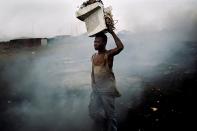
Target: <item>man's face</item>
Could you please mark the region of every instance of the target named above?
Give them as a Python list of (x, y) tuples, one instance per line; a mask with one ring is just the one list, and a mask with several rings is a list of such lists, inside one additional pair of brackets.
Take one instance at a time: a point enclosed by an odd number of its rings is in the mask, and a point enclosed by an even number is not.
[(105, 48), (105, 43), (103, 42), (103, 38), (101, 37), (95, 37), (94, 44), (95, 51), (96, 50), (101, 50)]

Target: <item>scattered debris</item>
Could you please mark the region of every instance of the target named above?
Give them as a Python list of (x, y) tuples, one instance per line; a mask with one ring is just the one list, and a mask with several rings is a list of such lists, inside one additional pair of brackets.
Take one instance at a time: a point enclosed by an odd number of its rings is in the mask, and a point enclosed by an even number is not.
[(154, 112), (158, 110), (159, 109), (155, 107), (151, 107), (152, 111), (154, 111)]
[(160, 120), (158, 118), (154, 120), (157, 122)]

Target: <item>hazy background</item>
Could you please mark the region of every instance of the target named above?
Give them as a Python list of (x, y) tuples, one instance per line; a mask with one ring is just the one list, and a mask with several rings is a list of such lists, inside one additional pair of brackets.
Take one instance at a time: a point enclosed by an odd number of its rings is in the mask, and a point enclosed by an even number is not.
[[(90, 84), (91, 64), (90, 58), (94, 51), (93, 46), (93, 38), (89, 38), (84, 34), (79, 36), (63, 36), (50, 39), (48, 45), (44, 47), (17, 49), (8, 50), (0, 55), (0, 77), (1, 97), (0, 101), (1, 119), (1, 130), (10, 131), (39, 131), (43, 130), (54, 131), (69, 131), (73, 130), (80, 131), (91, 131), (92, 122), (88, 114), (88, 106), (90, 98), (91, 86)], [(191, 99), (193, 91), (190, 83), (182, 87), (183, 78), (190, 78), (191, 82), (196, 82), (191, 78), (196, 68), (196, 49), (192, 45), (196, 41), (190, 41), (174, 37), (173, 33), (165, 32), (147, 33), (134, 35), (130, 32), (126, 31), (122, 31), (118, 33), (126, 48), (114, 59), (114, 67), (113, 67), (117, 82), (117, 86), (122, 95), (116, 102), (116, 109), (118, 117), (119, 128), (125, 131), (126, 129), (135, 131), (153, 129), (151, 130), (159, 131), (178, 128), (181, 121), (190, 121), (191, 119), (182, 118), (185, 112), (185, 108), (192, 112), (189, 103), (196, 99)], [(107, 49), (115, 47), (114, 41), (109, 34)], [(153, 111), (152, 108), (158, 108), (157, 112)], [(137, 111), (132, 114), (130, 111)], [(129, 125), (130, 121), (133, 125)]]
[[(7, 39), (19, 37), (48, 37), (58, 35), (77, 35), (85, 32), (86, 31), (84, 23), (83, 23), (75, 18), (75, 12), (84, 0), (5, 0), (0, 0), (0, 26), (0, 35), (0, 39)], [(192, 25), (196, 23), (197, 17), (196, 19), (197, 14), (196, 7), (197, 3), (196, 0), (175, 0), (171, 1), (161, 0), (121, 0), (123, 1), (115, 0), (103, 0), (105, 6), (111, 5), (113, 8), (114, 19), (119, 21), (116, 26), (118, 31), (123, 30), (128, 30), (134, 33), (139, 32), (149, 31), (168, 30), (183, 30), (187, 33), (192, 29)]]
[[(0, 130), (7, 131), (39, 131), (43, 130), (52, 131), (61, 131), (65, 130), (86, 131), (90, 130), (92, 122), (88, 116), (88, 110), (89, 96), (91, 91), (90, 82), (91, 63), (90, 58), (94, 52), (93, 43), (94, 39), (86, 36), (84, 23), (77, 20), (74, 15), (77, 6), (81, 4), (81, 0), (58, 0), (54, 1), (50, 0), (10, 0), (4, 1), (0, 0), (0, 40), (6, 40), (21, 37), (50, 37), (58, 35), (65, 35), (48, 39), (48, 45), (44, 47), (5, 50), (1, 50), (0, 59), (0, 85), (1, 89), (0, 102)], [(116, 107), (120, 126), (119, 128), (125, 131), (127, 126), (129, 127), (128, 131), (132, 130), (137, 131), (149, 130), (157, 131), (177, 129), (181, 129), (186, 122), (192, 120), (182, 118), (188, 116), (188, 112), (192, 112), (192, 99), (193, 87), (189, 84), (196, 81), (192, 79), (192, 74), (196, 69), (196, 38), (197, 28), (196, 23), (197, 21), (196, 0), (174, 0), (170, 2), (163, 0), (122, 0), (121, 2), (117, 0), (103, 0), (104, 4), (113, 6), (113, 10), (114, 18), (119, 20), (117, 26), (118, 35), (123, 42), (125, 46), (124, 50), (114, 59), (114, 72), (116, 76), (118, 88), (123, 96), (117, 99)], [(108, 42), (107, 49), (116, 47), (112, 38), (108, 33)], [(158, 108), (157, 112), (152, 111), (152, 107)], [(184, 85), (183, 83), (188, 80), (189, 82)]]

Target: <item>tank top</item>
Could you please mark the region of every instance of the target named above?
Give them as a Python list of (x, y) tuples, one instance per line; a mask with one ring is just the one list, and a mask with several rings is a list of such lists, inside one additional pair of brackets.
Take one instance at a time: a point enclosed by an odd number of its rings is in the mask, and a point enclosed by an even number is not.
[(107, 94), (112, 95), (116, 97), (120, 97), (121, 95), (119, 91), (117, 90), (115, 77), (113, 72), (111, 67), (110, 69), (109, 67), (108, 60), (108, 56), (107, 51), (104, 55), (104, 62), (100, 65), (95, 65), (93, 59), (94, 61), (94, 58), (96, 54), (96, 52), (92, 57), (92, 76), (91, 74), (92, 82), (92, 87), (93, 91), (94, 91), (101, 94)]

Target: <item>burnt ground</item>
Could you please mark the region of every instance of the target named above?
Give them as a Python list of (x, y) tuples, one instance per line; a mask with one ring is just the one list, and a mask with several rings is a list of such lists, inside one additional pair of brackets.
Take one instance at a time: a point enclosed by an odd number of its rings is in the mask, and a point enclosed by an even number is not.
[[(154, 76), (150, 76), (144, 75), (143, 80), (144, 80), (144, 84), (146, 88), (143, 93), (142, 102), (134, 109), (130, 109), (126, 120), (122, 121), (120, 124), (120, 130), (129, 131), (163, 131), (186, 130), (196, 130), (195, 123), (195, 113), (196, 115), (195, 105), (197, 81), (197, 43), (188, 42), (184, 51), (176, 53), (177, 57), (178, 56), (175, 60), (171, 61), (167, 61), (167, 63), (159, 65), (153, 69), (157, 72)], [(188, 61), (192, 62), (192, 64), (188, 64)]]

